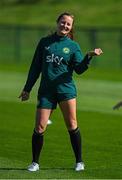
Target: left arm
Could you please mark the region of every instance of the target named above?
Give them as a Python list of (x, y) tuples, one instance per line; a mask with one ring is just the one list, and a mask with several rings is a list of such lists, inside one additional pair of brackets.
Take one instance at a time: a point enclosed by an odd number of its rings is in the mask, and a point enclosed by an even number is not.
[(77, 74), (81, 74), (87, 70), (88, 68), (88, 66), (93, 56), (98, 56), (102, 54), (103, 53), (101, 49), (99, 48), (97, 48), (92, 51), (88, 52), (80, 63), (76, 63), (74, 67), (74, 69)]

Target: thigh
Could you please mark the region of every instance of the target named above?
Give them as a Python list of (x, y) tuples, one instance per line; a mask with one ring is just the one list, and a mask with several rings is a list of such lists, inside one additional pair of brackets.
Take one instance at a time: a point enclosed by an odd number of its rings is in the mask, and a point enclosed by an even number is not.
[(36, 112), (36, 117), (35, 130), (39, 133), (41, 133), (45, 131), (47, 124), (49, 118), (53, 110), (51, 109), (46, 109), (38, 108)]
[(61, 101), (59, 104), (61, 110), (63, 114), (64, 119), (68, 130), (72, 130), (77, 128), (77, 124), (76, 113), (76, 98), (72, 98), (74, 99), (64, 100), (66, 101)]

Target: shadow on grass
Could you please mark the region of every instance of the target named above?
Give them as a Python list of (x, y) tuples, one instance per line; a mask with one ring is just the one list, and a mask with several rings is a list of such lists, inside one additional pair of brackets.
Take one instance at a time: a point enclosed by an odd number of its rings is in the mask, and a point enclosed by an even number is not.
[(9, 170), (28, 170), (25, 168), (0, 168), (0, 172), (2, 170), (8, 171)]
[[(25, 168), (0, 168), (0, 171), (15, 171), (13, 170), (22, 171), (29, 171)], [(42, 168), (39, 170), (73, 170), (73, 168), (64, 168), (58, 167), (60, 168)]]

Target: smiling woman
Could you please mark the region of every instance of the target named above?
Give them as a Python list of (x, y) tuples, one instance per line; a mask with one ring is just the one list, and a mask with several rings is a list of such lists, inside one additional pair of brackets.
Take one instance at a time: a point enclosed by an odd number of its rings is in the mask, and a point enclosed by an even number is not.
[(68, 13), (64, 13), (60, 15), (57, 20), (57, 33), (59, 36), (63, 36), (67, 35), (73, 39), (73, 26), (74, 18), (73, 20), (74, 16)]
[(84, 165), (82, 157), (81, 141), (81, 137), (77, 122), (76, 111), (76, 98), (77, 94), (75, 85), (73, 79), (73, 74), (74, 70), (77, 74), (81, 74), (88, 69), (88, 65), (93, 56), (102, 54), (102, 50), (99, 48), (89, 52), (83, 57), (81, 50), (78, 44), (73, 39), (73, 31), (74, 17), (70, 14), (66, 12), (60, 15), (57, 19), (57, 25), (56, 32), (49, 36), (42, 38), (39, 43), (36, 49), (31, 66), (29, 72), (28, 77), (22, 92), (19, 97), (20, 97), (22, 101), (28, 100), (31, 90), (40, 74), (41, 72), (41, 81), (38, 93), (37, 99), (38, 99), (36, 115), (36, 120), (34, 130), (32, 137), (32, 164), (28, 168), (29, 171), (35, 171), (39, 170), (39, 158), (41, 150), (42, 150), (44, 133), (47, 125), (48, 119), (50, 118), (51, 114), (58, 104), (62, 112), (67, 129), (69, 133), (70, 138), (76, 161), (75, 170), (78, 171), (84, 170)]

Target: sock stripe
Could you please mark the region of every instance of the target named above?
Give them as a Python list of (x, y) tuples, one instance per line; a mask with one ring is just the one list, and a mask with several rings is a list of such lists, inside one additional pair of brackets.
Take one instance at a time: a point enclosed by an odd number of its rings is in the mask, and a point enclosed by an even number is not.
[(34, 128), (33, 134), (37, 136), (43, 136), (44, 134), (44, 132), (40, 133), (38, 133)]
[(79, 130), (78, 126), (76, 129), (71, 130), (67, 131), (71, 134), (74, 134), (78, 132)]

